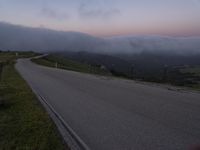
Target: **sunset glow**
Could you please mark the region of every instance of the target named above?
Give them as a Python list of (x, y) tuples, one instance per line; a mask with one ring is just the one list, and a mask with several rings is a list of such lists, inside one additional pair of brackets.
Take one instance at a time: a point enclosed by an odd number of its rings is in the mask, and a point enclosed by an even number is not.
[(53, 29), (67, 31), (74, 31), (83, 32), (94, 35), (99, 36), (129, 35), (134, 34), (147, 34), (145, 35), (154, 34), (176, 36), (189, 36), (200, 35), (200, 0), (167, 0), (169, 1), (161, 0), (87, 0), (37, 0), (33, 1), (27, 0), (0, 0), (0, 21), (5, 22), (27, 26), (48, 28)]

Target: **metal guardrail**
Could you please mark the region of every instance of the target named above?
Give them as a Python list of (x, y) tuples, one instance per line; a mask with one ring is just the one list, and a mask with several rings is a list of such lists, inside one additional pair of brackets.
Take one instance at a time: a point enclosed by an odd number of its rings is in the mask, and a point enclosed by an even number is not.
[(57, 118), (58, 119), (59, 119), (64, 127), (68, 132), (76, 143), (78, 147), (82, 150), (90, 150), (90, 149), (84, 142), (75, 132), (65, 121), (53, 107), (47, 102), (45, 98), (40, 95), (38, 95), (40, 98), (47, 106), (54, 114)]
[[(47, 111), (57, 127), (61, 129), (60, 132), (63, 139), (68, 146), (70, 146), (70, 149), (73, 150), (91, 150), (88, 146), (77, 134), (69, 125), (62, 117), (53, 107), (43, 96), (42, 97), (37, 89), (36, 91), (36, 87), (33, 86), (32, 82), (28, 82), (32, 90), (36, 95), (38, 99)], [(68, 136), (64, 133), (61, 133), (62, 127), (64, 130), (64, 132), (67, 132)], [(70, 139), (70, 138), (74, 141), (71, 143), (66, 143), (71, 140)], [(24, 76), (21, 73), (22, 77)]]
[[(56, 117), (56, 121), (53, 117), (52, 120), (57, 122), (58, 124), (58, 120), (64, 128), (65, 130), (71, 137), (75, 143), (76, 144), (75, 147), (70, 147), (71, 150), (91, 150), (87, 145), (76, 133), (60, 115), (52, 106), (53, 105), (50, 105), (44, 97), (42, 97), (36, 89), (30, 81), (29, 84), (33, 91), (36, 95), (37, 97), (45, 108), (47, 110), (47, 109), (50, 111), (46, 111), (49, 113), (52, 118), (51, 114), (52, 114)], [(61, 135), (62, 135), (65, 142), (70, 146), (74, 146), (72, 145), (74, 144), (70, 145), (70, 143), (67, 143), (67, 142), (66, 137), (63, 136), (66, 136), (61, 133)]]

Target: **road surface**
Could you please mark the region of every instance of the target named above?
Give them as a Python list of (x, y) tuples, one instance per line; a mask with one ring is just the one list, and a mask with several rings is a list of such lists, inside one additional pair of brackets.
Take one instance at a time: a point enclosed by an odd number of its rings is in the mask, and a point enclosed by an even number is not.
[(54, 108), (89, 147), (93, 150), (188, 150), (192, 147), (200, 144), (200, 94), (196, 93), (171, 90), (164, 87), (149, 84), (137, 83), (133, 81), (103, 77), (52, 68), (37, 65), (26, 59), (20, 59), (16, 65), (17, 69), (27, 82), (33, 86)]

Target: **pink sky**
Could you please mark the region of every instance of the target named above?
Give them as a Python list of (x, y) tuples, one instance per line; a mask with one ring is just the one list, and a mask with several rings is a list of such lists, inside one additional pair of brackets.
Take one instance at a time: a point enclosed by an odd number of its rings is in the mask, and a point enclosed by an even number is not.
[(130, 35), (131, 34), (153, 34), (177, 36), (189, 36), (200, 35), (200, 0), (135, 0), (58, 0), (54, 1), (50, 0), (0, 0), (0, 21), (34, 27), (42, 27), (66, 31), (74, 31), (83, 32), (98, 36)]

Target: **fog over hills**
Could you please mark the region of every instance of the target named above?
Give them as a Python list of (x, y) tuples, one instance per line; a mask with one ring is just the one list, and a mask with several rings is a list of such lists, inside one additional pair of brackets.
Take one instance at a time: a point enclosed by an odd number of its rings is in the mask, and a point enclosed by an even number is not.
[(57, 31), (41, 28), (33, 28), (16, 25), (8, 24), (9, 23), (0, 22), (0, 50), (22, 50), (45, 51), (83, 51), (103, 53), (138, 53), (146, 51), (151, 52), (167, 53), (186, 54), (193, 54), (200, 53), (200, 37), (190, 37), (180, 38), (161, 36), (124, 36), (105, 38), (95, 37), (87, 34), (76, 32), (71, 32)]

